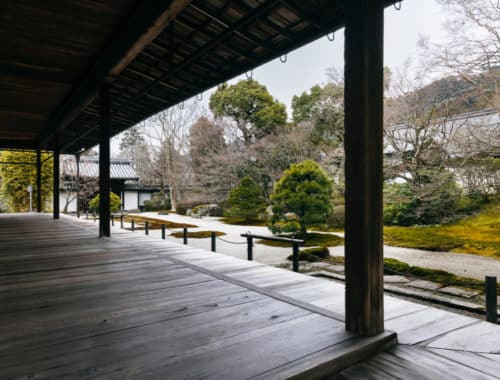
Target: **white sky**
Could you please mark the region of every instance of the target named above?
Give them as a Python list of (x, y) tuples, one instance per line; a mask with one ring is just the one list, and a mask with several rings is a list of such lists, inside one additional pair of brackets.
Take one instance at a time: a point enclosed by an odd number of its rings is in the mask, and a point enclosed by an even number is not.
[[(335, 39), (332, 43), (325, 37), (288, 54), (286, 63), (281, 63), (279, 58), (253, 70), (253, 78), (265, 85), (273, 97), (286, 104), (289, 118), (291, 114), (291, 101), (292, 97), (308, 90), (316, 84), (323, 84), (327, 82), (326, 69), (333, 66), (343, 67), (344, 29), (335, 32)], [(437, 41), (443, 38), (442, 19), (440, 6), (433, 0), (404, 0), (401, 5), (401, 10), (397, 11), (393, 6), (386, 8), (385, 13), (384, 48), (384, 63), (393, 71), (397, 71), (409, 57), (415, 56), (417, 41), (421, 35), (429, 37), (430, 41)], [(202, 102), (207, 108), (208, 100), (214, 89), (204, 92)], [(112, 146), (112, 154), (118, 154), (118, 145), (116, 137)], [(231, 79), (230, 84), (242, 79), (244, 75)]]

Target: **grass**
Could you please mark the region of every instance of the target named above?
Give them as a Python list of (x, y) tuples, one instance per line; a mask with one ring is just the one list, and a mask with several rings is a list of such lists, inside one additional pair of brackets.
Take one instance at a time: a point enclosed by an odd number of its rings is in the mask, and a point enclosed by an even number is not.
[(385, 244), (395, 246), (421, 249), (435, 251), (449, 251), (475, 254), (500, 259), (500, 202), (497, 201), (484, 207), (481, 212), (476, 215), (465, 218), (457, 222), (448, 225), (430, 226), (398, 227), (384, 227), (384, 236)]
[[(319, 233), (313, 232), (307, 234), (305, 238), (303, 237), (295, 237), (298, 239), (305, 239), (304, 247), (309, 247), (324, 246), (328, 247), (343, 244), (344, 239), (338, 236), (332, 234), (324, 233)], [(256, 241), (256, 243), (276, 247), (291, 247), (291, 243), (272, 241), (260, 239)], [(277, 235), (283, 237), (293, 237), (290, 235)]]
[(220, 219), (220, 221), (226, 224), (232, 225), (251, 226), (266, 226), (267, 224), (266, 220), (260, 220), (246, 221), (246, 220), (242, 218), (232, 217), (227, 217)]
[[(187, 234), (188, 238), (210, 238), (211, 236), (212, 231), (199, 231), (189, 232), (189, 230)], [(170, 234), (172, 235), (171, 236), (178, 238), (182, 238), (183, 236), (183, 232), (174, 232)], [(216, 236), (220, 236), (227, 235), (223, 232), (219, 231), (215, 231)]]
[[(165, 220), (142, 216), (136, 215), (127, 215), (123, 217), (125, 222), (131, 222), (131, 220), (134, 220), (135, 224), (144, 224), (147, 220), (149, 224), (149, 229), (161, 229), (162, 224), (165, 224), (166, 228), (172, 229), (173, 228), (185, 228), (183, 227), (192, 228), (197, 228), (198, 226), (192, 224), (182, 223), (178, 223)], [(118, 220), (119, 223), (119, 218), (115, 218), (115, 224)]]

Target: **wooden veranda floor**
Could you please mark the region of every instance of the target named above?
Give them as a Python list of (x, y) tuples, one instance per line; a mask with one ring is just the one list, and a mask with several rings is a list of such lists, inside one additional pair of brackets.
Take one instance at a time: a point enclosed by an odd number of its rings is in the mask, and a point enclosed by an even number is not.
[(425, 306), (389, 297), (385, 297), (386, 327), (398, 333), (399, 345), (366, 361), (367, 357), (394, 343), (391, 332), (366, 340), (344, 331), (344, 286), (340, 284), (181, 245), (135, 232), (116, 232), (112, 238), (96, 238), (96, 225), (67, 217), (55, 222), (49, 215), (0, 215), (0, 378), (61, 378), (230, 379), (259, 378), (264, 379), (298, 377), (309, 379), (342, 370), (335, 378), (350, 379), (432, 378), (485, 379), (500, 378), (500, 326)]

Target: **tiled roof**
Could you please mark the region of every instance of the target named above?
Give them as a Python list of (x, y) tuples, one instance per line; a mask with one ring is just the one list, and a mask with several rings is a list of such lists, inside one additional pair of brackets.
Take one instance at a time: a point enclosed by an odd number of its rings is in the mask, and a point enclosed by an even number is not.
[[(127, 180), (139, 178), (137, 174), (132, 166), (130, 161), (126, 159), (112, 158), (110, 165), (110, 179), (123, 179)], [(82, 156), (80, 159), (80, 176), (90, 178), (94, 177), (95, 178), (99, 176), (99, 161), (98, 157), (92, 156)], [(63, 177), (64, 176), (76, 177), (76, 159), (72, 156), (62, 156), (61, 168)]]

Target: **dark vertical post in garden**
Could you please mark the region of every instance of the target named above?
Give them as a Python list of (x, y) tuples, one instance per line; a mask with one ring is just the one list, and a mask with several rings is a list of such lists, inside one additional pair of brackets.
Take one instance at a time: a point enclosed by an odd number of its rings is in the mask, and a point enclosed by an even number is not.
[(161, 234), (163, 241), (166, 237), (166, 228), (165, 224), (162, 224), (161, 227)]
[(124, 227), (124, 218), (123, 214), (121, 215), (120, 216), (120, 228), (123, 229)]
[(110, 178), (110, 144), (111, 122), (111, 106), (109, 86), (107, 83), (101, 85), (99, 93), (100, 107), (99, 140), (99, 216), (99, 236), (110, 236), (110, 189), (111, 185)]
[(145, 223), (145, 235), (148, 235), (149, 233), (149, 223), (147, 220)]
[(250, 261), (254, 260), (253, 259), (253, 240), (251, 236), (247, 236), (247, 259)]
[(498, 305), (497, 302), (497, 278), (494, 276), (486, 276), (485, 280), (486, 292), (486, 321), (494, 323), (498, 323), (497, 312)]
[(183, 230), (183, 244), (186, 245), (187, 245), (188, 238), (187, 233), (187, 227), (184, 227)]
[(77, 218), (80, 218), (80, 155), (78, 152), (75, 156), (76, 164), (76, 208)]
[(42, 194), (41, 173), (42, 169), (41, 156), (41, 150), (37, 148), (36, 153), (36, 194), (37, 212), (40, 213), (42, 212)]
[(299, 244), (294, 242), (293, 245), (293, 271), (295, 272), (299, 272)]
[(114, 226), (114, 215), (111, 215), (111, 225)]
[(345, 111), (345, 166), (346, 188), (345, 232), (346, 314), (346, 330), (365, 336), (376, 335), (384, 330), (383, 296), (383, 239), (382, 235), (383, 139), (383, 20), (384, 0), (353, 0), (345, 3), (345, 93), (344, 97)]
[(131, 231), (135, 231), (135, 221), (133, 218), (131, 221)]
[(212, 231), (211, 234), (211, 250), (212, 252), (216, 252), (216, 232)]
[(53, 158), (53, 219), (59, 219), (59, 174), (59, 144), (57, 135), (54, 135)]

